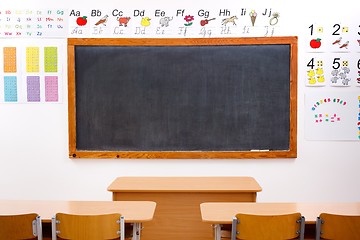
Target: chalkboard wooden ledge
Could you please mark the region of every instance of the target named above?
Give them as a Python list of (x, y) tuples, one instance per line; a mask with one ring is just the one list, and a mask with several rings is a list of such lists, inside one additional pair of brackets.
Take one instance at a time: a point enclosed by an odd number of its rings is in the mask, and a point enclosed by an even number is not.
[(68, 38), (68, 86), (69, 158), (164, 159), (236, 159), (297, 158), (297, 64), (298, 40), (296, 36), (287, 37), (221, 38), (158, 39), (130, 38)]

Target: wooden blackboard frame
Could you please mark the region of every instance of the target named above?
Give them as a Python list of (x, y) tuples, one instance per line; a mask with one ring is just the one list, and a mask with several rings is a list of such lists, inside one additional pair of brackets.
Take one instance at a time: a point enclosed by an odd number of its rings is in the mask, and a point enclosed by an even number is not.
[[(159, 158), (164, 159), (229, 159), (252, 158), (297, 158), (297, 77), (298, 73), (297, 66), (298, 41), (296, 36), (290, 36), (288, 37), (266, 37), (244, 38), (210, 38), (206, 39), (202, 38), (175, 39), (175, 38), (166, 39), (144, 38), (68, 38), (68, 112), (69, 134), (69, 158), (130, 158), (153, 159)], [(290, 49), (290, 109), (289, 113), (290, 128), (289, 149), (285, 150), (263, 151), (171, 151), (107, 151), (77, 150), (76, 121), (76, 99), (75, 46), (213, 46), (228, 45), (232, 46), (237, 45), (260, 45), (258, 44), (272, 45), (274, 44), (289, 45)]]

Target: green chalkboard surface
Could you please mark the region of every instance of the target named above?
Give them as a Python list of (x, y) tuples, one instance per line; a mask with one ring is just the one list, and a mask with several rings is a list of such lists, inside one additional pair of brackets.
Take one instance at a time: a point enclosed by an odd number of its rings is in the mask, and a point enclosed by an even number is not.
[(70, 143), (70, 157), (88, 157), (147, 158), (199, 158), (296, 157), (296, 151), (296, 89), (296, 56), (294, 56), (296, 38), (266, 38), (232, 39), (186, 39), (147, 39), (69, 39), (69, 123)]

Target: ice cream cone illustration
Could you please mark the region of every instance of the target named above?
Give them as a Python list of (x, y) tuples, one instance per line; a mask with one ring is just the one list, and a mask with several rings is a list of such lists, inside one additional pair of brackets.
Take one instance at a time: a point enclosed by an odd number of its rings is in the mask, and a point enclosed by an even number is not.
[(253, 27), (254, 25), (256, 20), (257, 14), (255, 11), (256, 10), (251, 10), (250, 14), (249, 14), (251, 19), (252, 25)]

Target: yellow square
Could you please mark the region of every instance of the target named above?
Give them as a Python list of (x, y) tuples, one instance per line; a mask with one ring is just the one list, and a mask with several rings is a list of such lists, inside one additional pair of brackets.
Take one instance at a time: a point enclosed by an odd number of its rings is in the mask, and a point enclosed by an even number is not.
[(27, 47), (26, 50), (26, 71), (29, 72), (39, 72), (39, 47)]
[(318, 33), (323, 33), (323, 27), (318, 27), (317, 30)]
[(347, 33), (349, 31), (348, 27), (343, 27), (342, 30), (342, 32)]
[(343, 61), (342, 64), (344, 66), (348, 66), (348, 61)]
[(321, 60), (317, 61), (317, 66), (323, 66), (323, 62), (324, 61)]

